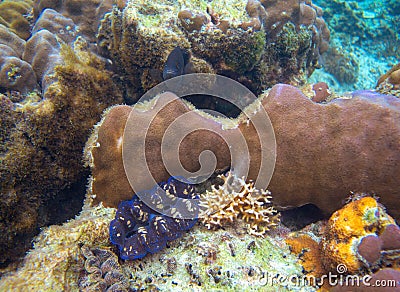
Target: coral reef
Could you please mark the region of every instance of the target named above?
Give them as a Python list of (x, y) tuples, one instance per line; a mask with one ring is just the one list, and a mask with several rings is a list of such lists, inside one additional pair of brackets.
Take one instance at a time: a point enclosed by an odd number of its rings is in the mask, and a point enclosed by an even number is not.
[(359, 66), (355, 56), (354, 55), (336, 47), (330, 47), (324, 56), (322, 57), (323, 61), (323, 66), (326, 71), (334, 76), (340, 84), (352, 84), (356, 83), (359, 73)]
[[(60, 226), (55, 225), (45, 228), (35, 240), (33, 249), (27, 254), (21, 267), (17, 271), (1, 278), (0, 285), (0, 291), (22, 290), (45, 291), (51, 291), (78, 290), (78, 278), (77, 271), (84, 269), (84, 265), (86, 260), (81, 249), (82, 246), (90, 246), (107, 247), (109, 239), (108, 234), (109, 223), (115, 213), (115, 209), (105, 208), (94, 208), (92, 209), (84, 209), (82, 213), (76, 218)], [(30, 278), (30, 282), (25, 280)]]
[[(102, 61), (83, 49), (79, 50), (78, 42), (75, 51), (65, 45), (61, 51), (63, 55), (52, 57), (53, 45), (60, 46), (58, 43), (54, 43), (55, 37), (46, 30), (41, 30), (27, 42), (27, 47), (32, 48), (32, 67), (43, 74), (42, 85), (47, 87), (43, 97), (33, 93), (26, 96), (15, 98), (11, 92), (4, 97), (3, 105), (8, 117), (1, 117), (7, 124), (11, 118), (13, 127), (9, 127), (1, 138), (4, 143), (1, 154), (2, 158), (0, 166), (2, 201), (0, 207), (1, 222), (0, 229), (4, 235), (1, 240), (1, 252), (5, 255), (1, 260), (2, 264), (15, 259), (28, 248), (33, 235), (38, 232), (38, 227), (47, 224), (46, 211), (41, 208), (47, 200), (82, 178), (85, 173), (81, 160), (82, 149), (92, 127), (96, 123), (104, 109), (111, 105), (122, 101), (121, 97)], [(56, 65), (51, 61), (63, 59), (63, 64), (54, 68), (55, 78), (47, 82), (48, 66)], [(25, 57), (31, 59), (26, 51)]]
[(195, 226), (189, 234), (185, 234), (178, 242), (171, 242), (170, 246), (156, 254), (151, 254), (138, 261), (123, 261), (118, 263), (110, 245), (107, 231), (109, 223), (115, 215), (115, 209), (99, 207), (86, 209), (76, 218), (62, 225), (45, 228), (35, 241), (34, 247), (28, 254), (22, 266), (16, 271), (7, 275), (3, 275), (0, 281), (1, 291), (24, 289), (39, 291), (58, 290), (76, 291), (80, 289), (84, 291), (104, 287), (110, 288), (113, 281), (120, 281), (120, 290), (159, 290), (163, 291), (178, 290), (182, 291), (203, 289), (208, 290), (212, 289), (231, 290), (240, 287), (244, 289), (260, 289), (274, 292), (277, 288), (281, 291), (315, 291), (313, 287), (299, 286), (288, 281), (280, 281), (281, 277), (302, 276), (301, 268), (296, 259), (282, 243), (279, 237), (258, 238), (248, 235), (244, 230), (230, 226), (223, 230), (209, 230)]
[[(312, 2), (324, 8), (324, 18), (332, 32), (330, 46), (336, 48), (342, 56), (340, 66), (335, 66), (332, 55), (328, 52), (322, 56), (321, 63), (325, 69), (324, 63), (328, 63), (326, 68), (330, 68), (328, 73), (324, 70), (316, 70), (312, 77), (312, 82), (323, 81), (328, 83), (331, 88), (340, 93), (361, 89), (370, 89), (374, 88), (377, 79), (389, 69), (391, 65), (397, 63), (400, 56), (400, 38), (396, 26), (399, 20), (399, 6), (397, 1), (384, 1), (380, 3), (367, 0), (353, 1), (343, 1), (341, 0), (325, 1), (316, 0)], [(349, 83), (337, 82), (334, 67), (339, 71), (347, 72), (351, 74), (353, 83)], [(358, 64), (358, 71), (353, 67), (356, 61)], [(346, 59), (352, 63), (346, 64)]]
[(72, 0), (62, 1), (36, 0), (33, 7), (34, 22), (41, 16), (41, 14), (45, 9), (49, 8), (54, 10), (66, 17), (72, 19), (73, 23), (79, 26), (79, 31), (85, 38), (91, 42), (96, 42), (96, 35), (100, 22), (104, 15), (104, 14), (112, 10), (113, 0), (100, 0), (80, 1)]
[(279, 221), (279, 217), (276, 210), (272, 206), (270, 192), (256, 189), (253, 182), (247, 183), (242, 179), (236, 177), (230, 172), (226, 175), (220, 175), (219, 178), (223, 179), (224, 183), (217, 187), (213, 185), (211, 189), (200, 195), (200, 210), (199, 217), (201, 222), (210, 229), (217, 227), (222, 227), (230, 223), (238, 224), (239, 219), (245, 222), (248, 233), (254, 235), (263, 237), (270, 229), (275, 227)]
[[(275, 133), (278, 151), (274, 173), (268, 188), (274, 196), (274, 206), (284, 208), (300, 206), (309, 203), (316, 205), (327, 215), (340, 208), (351, 191), (358, 192), (377, 192), (393, 217), (398, 217), (400, 213), (397, 202), (399, 191), (397, 185), (397, 178), (400, 174), (399, 146), (400, 130), (398, 126), (400, 104), (398, 98), (377, 94), (361, 93), (352, 98), (337, 99), (325, 104), (315, 103), (303, 95), (301, 91), (289, 85), (276, 85), (259, 99), (270, 117)], [(105, 205), (116, 207), (119, 201), (129, 199), (133, 194), (123, 170), (121, 143), (116, 143), (122, 136), (125, 123), (123, 119), (128, 116), (129, 106), (111, 108), (97, 128), (98, 139), (93, 139), (87, 150), (93, 170), (93, 191), (96, 196), (95, 203), (102, 201)], [(247, 142), (251, 159), (248, 179), (256, 179), (260, 168), (260, 143), (250, 120), (243, 116), (235, 120), (214, 119), (203, 115), (197, 110), (192, 110), (190, 121), (198, 127), (203, 126), (213, 132), (194, 131), (180, 143), (180, 160), (185, 169), (192, 171), (199, 169), (198, 160), (192, 160), (205, 150), (211, 150), (217, 157), (217, 169), (222, 170), (230, 165), (230, 154), (227, 146), (220, 137), (236, 139), (233, 135), (243, 136)], [(172, 94), (165, 93), (152, 100), (140, 110), (134, 109), (140, 119), (147, 120), (151, 117), (155, 117), (150, 126), (145, 142), (154, 145), (161, 145), (160, 140), (171, 122), (181, 115), (189, 112), (191, 107), (187, 102), (177, 99), (171, 102)], [(146, 151), (147, 165), (130, 170), (143, 184), (142, 190), (152, 188), (151, 178), (143, 176), (142, 167), (148, 167), (154, 179), (158, 182), (165, 181), (169, 177), (162, 160), (160, 147), (147, 147)], [(140, 139), (137, 122), (130, 132), (129, 140), (135, 141)], [(136, 150), (143, 146), (135, 144)]]
[(5, 0), (0, 2), (0, 24), (5, 26), (12, 32), (16, 34), (21, 38), (25, 40), (29, 38), (30, 34), (30, 25), (28, 15), (31, 11), (33, 3), (33, 0), (19, 0), (15, 1)]
[(199, 1), (194, 3), (182, 0), (172, 3), (165, 1), (155, 3), (147, 0), (143, 2), (128, 1), (126, 7), (114, 8), (112, 12), (107, 14), (102, 21), (98, 37), (98, 44), (104, 56), (111, 58), (117, 67), (117, 71), (123, 79), (127, 97), (135, 102), (142, 93), (160, 82), (163, 68), (169, 54), (177, 46), (190, 52), (194, 60), (198, 60), (202, 65), (193, 62), (192, 72), (215, 73), (231, 77), (241, 82), (257, 93), (278, 82), (297, 84), (304, 82), (306, 75), (310, 75), (318, 65), (319, 56), (328, 48), (329, 32), (322, 17), (322, 10), (309, 1), (292, 1), (284, 5), (278, 2), (251, 0), (247, 2), (232, 0), (229, 5), (222, 1)]
[(90, 249), (88, 246), (82, 246), (82, 253), (86, 259), (84, 265), (84, 273), (79, 277), (78, 282), (79, 291), (119, 291), (123, 292), (128, 291), (129, 285), (127, 278), (123, 273), (122, 268), (118, 262), (118, 256), (111, 251), (107, 249), (95, 247)]
[[(198, 198), (192, 185), (182, 182), (175, 178), (171, 177), (166, 183), (162, 183), (147, 191), (142, 192), (139, 196), (135, 195), (130, 201), (124, 201), (119, 204), (115, 218), (110, 224), (110, 241), (118, 247), (120, 252), (120, 257), (125, 260), (139, 259), (143, 257), (148, 253), (155, 253), (166, 247), (167, 241), (174, 240), (182, 236), (182, 232), (186, 231), (192, 228), (197, 221), (198, 213), (197, 207), (193, 205), (193, 210), (188, 210), (194, 219), (183, 219), (180, 213), (183, 208), (187, 209), (186, 205), (184, 204), (185, 200), (192, 200)], [(157, 210), (173, 209), (175, 217), (173, 218), (153, 210), (157, 205)], [(143, 196), (149, 197), (152, 204), (148, 206), (139, 199)], [(184, 201), (176, 200), (179, 198), (183, 199)], [(166, 192), (165, 197), (161, 192)]]
[[(355, 42), (361, 45), (371, 52), (380, 56), (384, 56), (393, 55), (399, 57), (399, 52), (398, 47), (400, 39), (398, 33), (395, 28), (398, 20), (398, 3), (393, 3), (397, 1), (384, 1), (381, 5), (370, 1), (360, 1), (356, 2), (352, 1), (333, 0), (333, 1), (323, 3), (324, 11), (324, 17), (334, 33), (345, 39)], [(317, 3), (321, 1), (314, 1)]]

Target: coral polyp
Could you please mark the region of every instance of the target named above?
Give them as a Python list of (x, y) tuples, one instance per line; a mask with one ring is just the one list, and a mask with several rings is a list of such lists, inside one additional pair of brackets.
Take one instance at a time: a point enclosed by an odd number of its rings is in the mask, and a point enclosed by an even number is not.
[(231, 171), (226, 175), (217, 176), (225, 182), (217, 187), (213, 185), (211, 189), (200, 195), (200, 221), (209, 229), (217, 227), (221, 227), (227, 224), (241, 220), (246, 224), (246, 228), (249, 234), (260, 236), (264, 236), (267, 231), (276, 226), (279, 221), (279, 215), (276, 209), (272, 206), (270, 192), (266, 190), (260, 190), (256, 189), (253, 182), (246, 183), (244, 179), (236, 177)]

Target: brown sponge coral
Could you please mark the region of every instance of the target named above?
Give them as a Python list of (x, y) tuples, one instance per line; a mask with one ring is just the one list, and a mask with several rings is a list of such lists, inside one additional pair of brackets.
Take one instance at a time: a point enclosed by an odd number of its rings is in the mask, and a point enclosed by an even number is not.
[[(327, 215), (340, 208), (351, 191), (378, 193), (391, 214), (399, 217), (400, 211), (397, 202), (400, 195), (398, 180), (400, 176), (400, 101), (394, 97), (388, 96), (359, 95), (351, 99), (338, 99), (325, 104), (318, 104), (305, 97), (300, 90), (288, 85), (275, 85), (268, 94), (261, 95), (260, 101), (271, 119), (275, 133), (277, 145), (277, 157), (274, 173), (268, 188), (274, 196), (274, 203), (282, 208), (299, 206), (309, 203), (315, 204)], [(217, 134), (232, 136), (236, 134), (244, 137), (249, 148), (250, 158), (250, 166), (248, 179), (256, 180), (259, 172), (262, 151), (255, 128), (251, 121), (241, 117), (235, 121), (228, 121), (238, 126), (223, 129), (223, 124), (194, 110), (193, 119), (196, 125), (214, 129), (214, 134), (206, 131), (194, 132), (180, 146), (179, 159), (186, 170), (194, 171), (200, 168), (197, 158), (202, 151), (208, 149), (213, 151), (217, 158), (217, 169), (223, 169), (230, 166), (230, 150)], [(165, 130), (171, 122), (190, 109), (188, 104), (178, 99), (167, 105), (162, 103), (170, 100), (171, 94), (167, 93), (157, 97), (150, 106), (137, 113), (145, 119), (152, 115), (149, 111), (165, 107), (152, 122), (145, 150), (138, 143), (136, 151), (147, 151), (147, 165), (157, 182), (165, 181), (170, 175), (164, 167), (160, 146)], [(93, 138), (96, 151), (92, 151), (93, 157), (92, 163), (94, 176), (93, 187), (97, 202), (102, 201), (107, 206), (116, 206), (118, 201), (129, 199), (133, 195), (130, 188), (113, 192), (113, 185), (127, 186), (125, 174), (121, 173), (122, 156), (110, 162), (110, 153), (116, 153), (115, 142), (97, 143)], [(116, 131), (121, 132), (121, 123), (111, 126), (121, 107), (110, 109), (103, 122), (108, 127), (97, 126), (98, 136), (107, 141), (116, 135), (106, 136)], [(129, 174), (148, 182), (149, 178), (143, 176), (142, 166), (138, 166)], [(140, 124), (136, 124), (136, 129), (132, 127), (130, 131), (131, 139), (140, 138)], [(109, 168), (102, 168), (104, 160), (108, 160)]]

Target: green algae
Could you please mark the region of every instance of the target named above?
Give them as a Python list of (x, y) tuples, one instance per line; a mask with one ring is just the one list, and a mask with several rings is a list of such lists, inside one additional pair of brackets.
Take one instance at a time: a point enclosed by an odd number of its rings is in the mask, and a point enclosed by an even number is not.
[(248, 37), (243, 39), (243, 42), (232, 42), (232, 47), (223, 54), (226, 64), (239, 74), (242, 74), (253, 69), (255, 65), (259, 62), (264, 52), (266, 41), (265, 31), (258, 31), (253, 33), (248, 34)]

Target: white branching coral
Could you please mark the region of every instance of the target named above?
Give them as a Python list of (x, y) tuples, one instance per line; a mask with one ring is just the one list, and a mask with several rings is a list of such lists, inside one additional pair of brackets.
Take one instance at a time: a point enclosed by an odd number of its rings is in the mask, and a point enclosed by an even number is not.
[(246, 225), (249, 234), (263, 237), (265, 233), (275, 226), (279, 221), (279, 215), (276, 209), (272, 207), (270, 192), (266, 190), (259, 190), (254, 187), (254, 182), (246, 183), (244, 179), (237, 177), (229, 171), (226, 175), (220, 175), (219, 178), (223, 179), (224, 183), (217, 187), (214, 184), (211, 189), (200, 195), (200, 221), (209, 229), (226, 225), (235, 221), (243, 221)]

